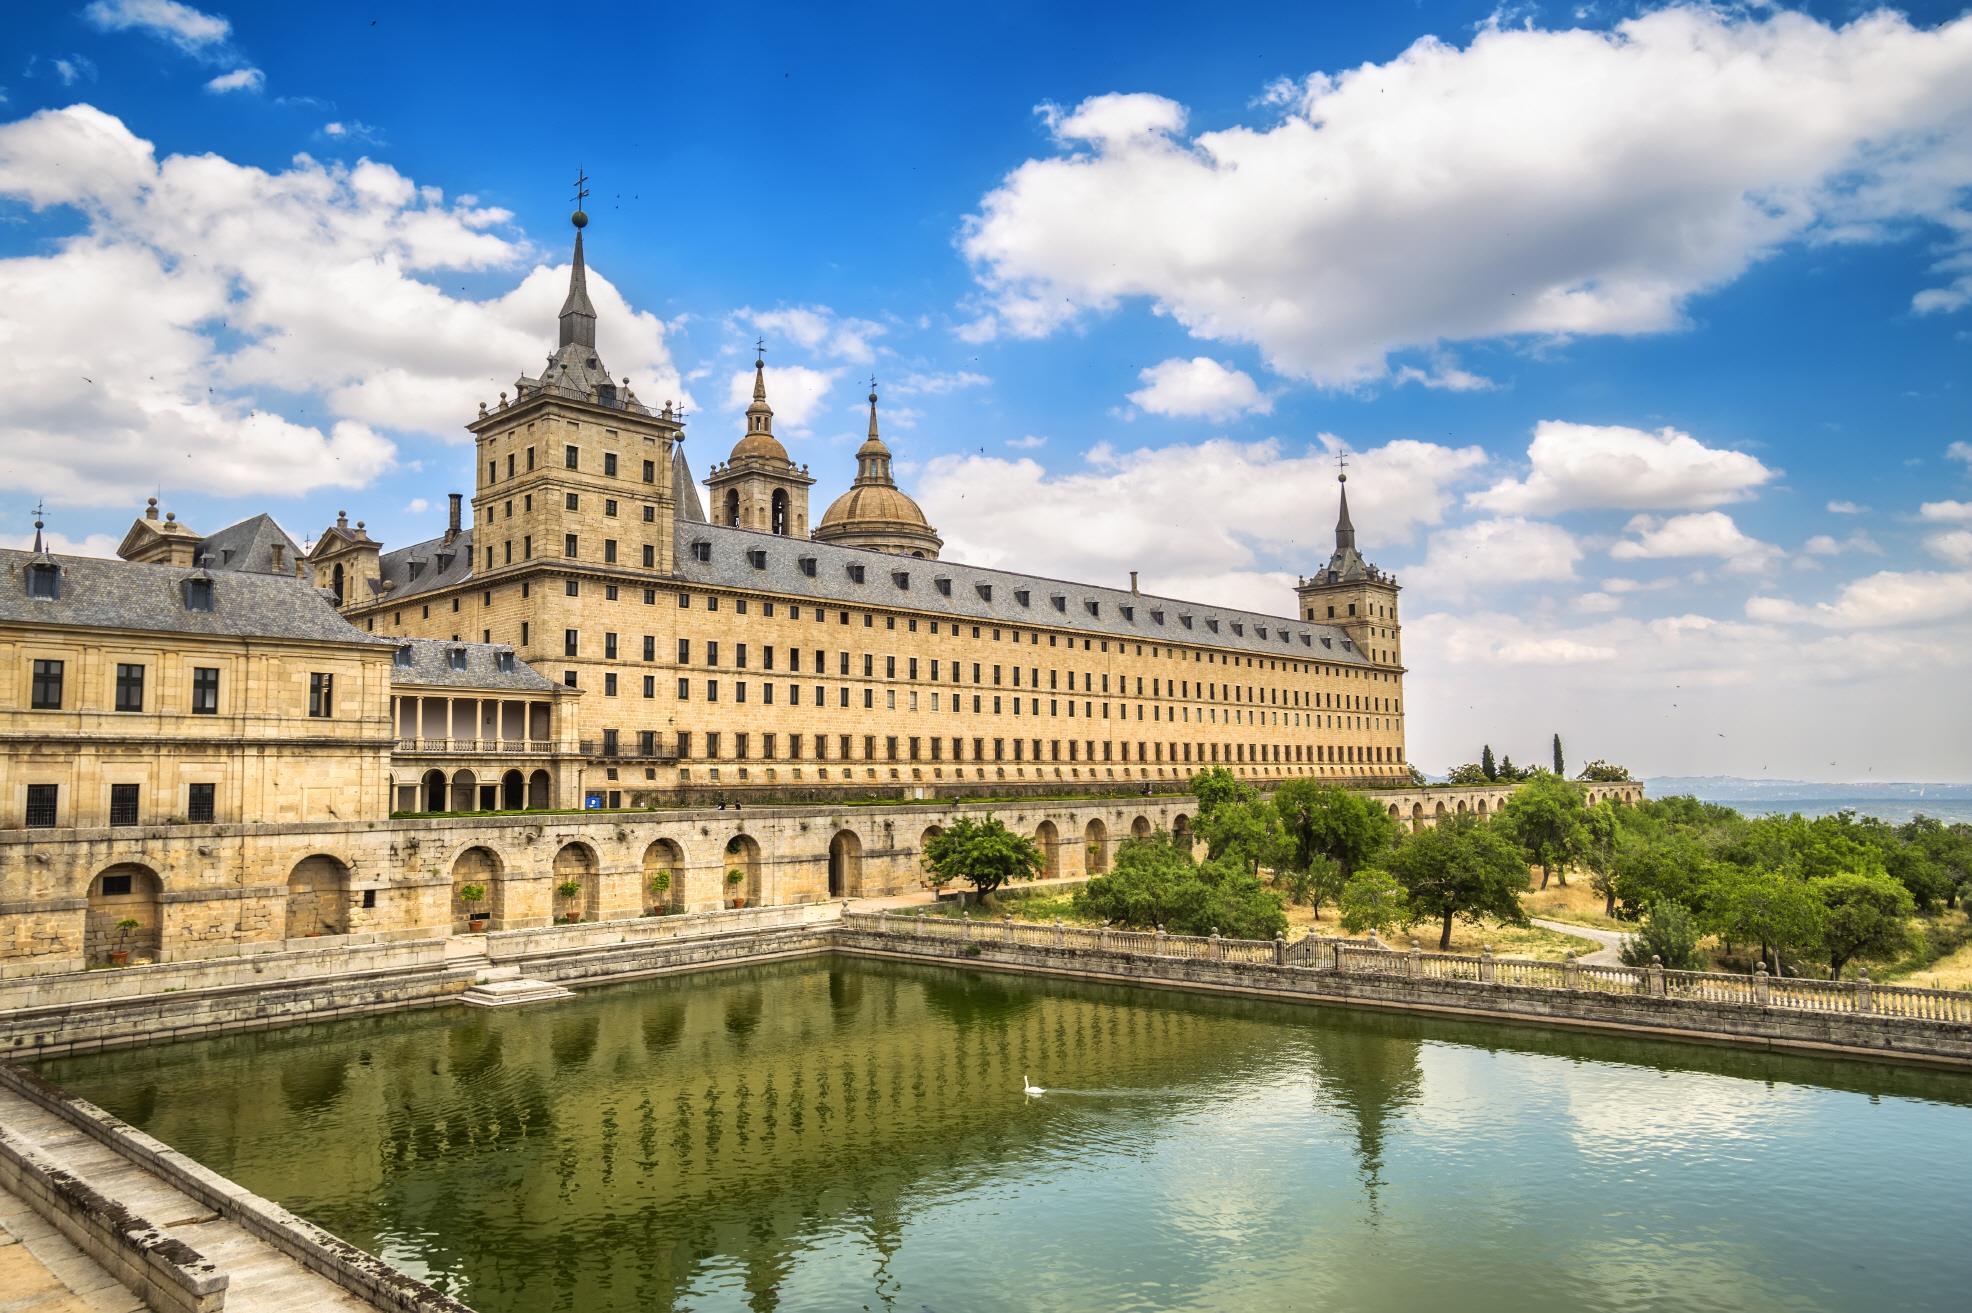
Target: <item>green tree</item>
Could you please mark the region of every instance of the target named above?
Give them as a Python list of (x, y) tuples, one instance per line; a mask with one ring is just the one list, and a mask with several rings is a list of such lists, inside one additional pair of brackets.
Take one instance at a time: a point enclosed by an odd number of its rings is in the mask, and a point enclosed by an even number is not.
[(1583, 841), (1580, 860), (1589, 868), (1592, 889), (1605, 899), (1605, 917), (1615, 917), (1618, 894), (1618, 852), (1622, 831), (1621, 818), (1612, 799), (1605, 800), (1585, 810), (1583, 816)]
[(1658, 960), (1667, 969), (1692, 970), (1698, 967), (1698, 927), (1689, 910), (1676, 901), (1666, 900), (1653, 905), (1636, 935), (1625, 937), (1618, 948), (1619, 956), (1625, 964), (1635, 967), (1648, 967)]
[(1419, 919), (1441, 921), (1440, 950), (1448, 949), (1454, 919), (1476, 924), (1490, 917), (1519, 927), (1529, 924), (1518, 897), (1526, 884), (1526, 862), (1522, 853), (1500, 830), (1469, 815), (1450, 817), (1409, 837), (1392, 852), (1387, 864), (1405, 890), (1412, 914)]
[(1566, 886), (1566, 866), (1580, 855), (1585, 836), (1582, 825), (1583, 795), (1577, 786), (1557, 776), (1541, 773), (1511, 794), (1497, 817), (1507, 836), (1522, 847), (1528, 862), (1541, 866), (1541, 889), (1546, 887), (1552, 874), (1559, 872), (1561, 885)]
[(1465, 763), (1451, 768), (1448, 773), (1447, 782), (1454, 785), (1475, 786), (1488, 783), (1492, 778), (1481, 764)]
[(1762, 871), (1723, 866), (1713, 882), (1706, 922), (1729, 945), (1735, 941), (1758, 946), (1760, 960), (1767, 962), (1771, 972), (1778, 975), (1784, 972), (1784, 954), (1820, 945), (1822, 904), (1807, 882), (1776, 871)]
[(1587, 764), (1576, 778), (1588, 782), (1628, 782), (1631, 778), (1627, 768), (1598, 759)]
[(1378, 868), (1365, 868), (1351, 878), (1345, 886), (1340, 897), (1341, 925), (1351, 934), (1372, 930), (1384, 932), (1412, 923), (1414, 918), (1404, 886), (1391, 872)]
[(1484, 744), (1482, 748), (1480, 767), (1485, 780), (1490, 781), (1498, 780), (1498, 767), (1490, 744)]
[(1398, 825), (1379, 804), (1358, 794), (1311, 779), (1295, 779), (1279, 785), (1272, 799), (1292, 854), (1286, 860), (1293, 869), (1307, 869), (1318, 855), (1338, 863), (1345, 881), (1356, 869), (1387, 849), (1396, 840)]
[(1029, 838), (1008, 829), (998, 818), (989, 816), (980, 821), (966, 816), (954, 821), (924, 845), (923, 858), (936, 888), (957, 879), (972, 883), (981, 898), (997, 890), (1010, 881), (1035, 879), (1044, 868), (1045, 858), (1039, 846)]
[(1495, 779), (1510, 782), (1517, 780), (1521, 777), (1521, 773), (1514, 766), (1509, 755), (1503, 755), (1497, 767)]
[(1091, 878), (1075, 899), (1079, 909), (1123, 925), (1146, 929), (1161, 926), (1172, 933), (1205, 935), (1215, 931), (1232, 938), (1270, 938), (1285, 931), (1286, 922), (1279, 897), (1264, 887), (1237, 859), (1219, 858), (1196, 864), (1182, 845), (1162, 833), (1148, 838), (1126, 840), (1119, 845), (1112, 871)]
[(1565, 770), (1564, 757), (1561, 737), (1557, 732), (1553, 735), (1552, 744), (1552, 769), (1554, 774), (1565, 779)]
[(1253, 801), (1258, 796), (1255, 790), (1240, 780), (1228, 768), (1216, 766), (1196, 773), (1189, 781), (1189, 788), (1198, 800), (1198, 820), (1204, 820), (1222, 808), (1233, 804)]
[(1906, 920), (1914, 914), (1914, 902), (1908, 890), (1886, 874), (1849, 872), (1814, 880), (1812, 888), (1821, 905), (1820, 947), (1828, 963), (1831, 979), (1840, 979), (1842, 968), (1855, 957), (1890, 957), (1907, 950), (1912, 940)]
[(1277, 870), (1287, 863), (1292, 850), (1282, 826), (1279, 814), (1268, 801), (1254, 795), (1222, 803), (1208, 811), (1202, 806), (1194, 827), (1197, 835), (1207, 846), (1207, 860), (1228, 860), (1255, 876), (1262, 867)]
[(1347, 881), (1340, 862), (1324, 855), (1315, 854), (1304, 869), (1290, 868), (1278, 873), (1275, 882), (1276, 888), (1284, 890), (1290, 903), (1305, 903), (1310, 907), (1316, 920), (1320, 920), (1320, 909), (1324, 902), (1338, 899)]

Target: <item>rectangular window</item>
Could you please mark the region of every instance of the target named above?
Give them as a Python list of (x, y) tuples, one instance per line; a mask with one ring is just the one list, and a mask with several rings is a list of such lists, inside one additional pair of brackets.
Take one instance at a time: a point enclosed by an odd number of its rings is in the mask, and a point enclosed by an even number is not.
[(191, 709), (194, 714), (213, 715), (218, 713), (219, 693), (219, 670), (215, 668), (194, 667), (193, 672)]
[(607, 672), (604, 677), (604, 692), (605, 696), (613, 697), (617, 695), (617, 675), (613, 672)]
[(642, 462), (642, 481), (648, 484), (652, 484), (656, 482), (655, 471), (655, 462), (647, 460)]
[(214, 822), (215, 817), (215, 785), (211, 783), (193, 783), (189, 785), (187, 811), (187, 822), (197, 824)]
[(60, 660), (36, 660), (32, 664), (31, 707), (35, 709), (58, 709), (62, 706), (64, 674), (64, 662)]
[(616, 453), (604, 453), (604, 475), (609, 476), (616, 476), (618, 468)]
[(578, 655), (579, 637), (579, 631), (567, 628), (564, 632), (564, 656), (573, 657)]
[(578, 537), (574, 534), (564, 534), (564, 557), (573, 558), (578, 555)]
[(618, 652), (618, 637), (616, 633), (605, 631), (605, 659), (613, 660), (617, 658)]
[(139, 818), (139, 786), (135, 784), (112, 784), (110, 792), (109, 825), (136, 825)]
[(116, 670), (115, 709), (120, 712), (139, 712), (143, 711), (145, 668), (142, 664), (125, 664), (119, 663)]
[(617, 559), (617, 540), (607, 538), (604, 543), (604, 563), (615, 563)]
[(689, 700), (689, 680), (681, 676), (677, 681), (677, 696), (680, 701)]
[(579, 469), (579, 447), (569, 444), (565, 449), (565, 469)]
[(29, 784), (27, 788), (25, 825), (29, 827), (42, 828), (55, 826), (57, 821), (58, 784)]
[(327, 718), (333, 716), (333, 674), (316, 672), (310, 674), (309, 715), (316, 718)]

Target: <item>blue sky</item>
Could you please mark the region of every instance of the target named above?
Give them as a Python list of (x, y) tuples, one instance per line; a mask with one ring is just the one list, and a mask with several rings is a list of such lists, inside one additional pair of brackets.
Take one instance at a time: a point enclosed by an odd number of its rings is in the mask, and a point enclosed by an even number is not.
[(15, 14), (0, 77), (0, 335), (13, 369), (11, 420), (0, 425), (0, 536), (22, 540), (38, 496), (63, 544), (107, 553), (148, 494), (201, 530), (265, 509), (305, 540), (344, 506), (389, 545), (430, 536), (447, 492), (472, 486), (463, 421), (549, 350), (567, 260), (570, 178), (587, 168), (603, 358), (645, 398), (690, 401), (689, 457), (701, 472), (737, 439), (751, 341), (764, 335), (782, 436), (817, 476), (816, 511), (847, 483), (872, 372), (902, 476), (959, 558), (1114, 584), (1138, 568), (1148, 589), (1281, 610), (1330, 546), (1334, 450), (1352, 452), (1352, 500), (1366, 553), (1403, 579), (1413, 757), (1432, 771), (1495, 746), (1534, 759), (1550, 734), (1643, 771), (1851, 778), (1972, 778), (1972, 24), (1961, 7), (1488, 5), (938, 8), (590, 7), (549, 20), (537, 5), (401, 12), (76, 0)]

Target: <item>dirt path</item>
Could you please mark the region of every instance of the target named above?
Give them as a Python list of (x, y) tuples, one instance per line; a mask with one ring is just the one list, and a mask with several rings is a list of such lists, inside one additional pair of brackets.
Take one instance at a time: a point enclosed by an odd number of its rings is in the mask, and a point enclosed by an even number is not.
[(1617, 932), (1535, 917), (1530, 919), (1535, 926), (1570, 935), (1592, 940), (1603, 946), (1597, 951), (1583, 955), (1576, 960), (1586, 965), (1622, 965), (1617, 950), (1624, 936)]

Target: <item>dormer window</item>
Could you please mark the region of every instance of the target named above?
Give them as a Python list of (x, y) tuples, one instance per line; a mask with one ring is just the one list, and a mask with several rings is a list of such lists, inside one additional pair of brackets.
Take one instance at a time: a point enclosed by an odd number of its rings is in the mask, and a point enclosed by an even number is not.
[(423, 573), (426, 563), (423, 559), (412, 559), (408, 565), (408, 578), (415, 581)]
[(1299, 635), (1304, 646), (1312, 646), (1312, 636), (1306, 632)]
[(691, 545), (691, 553), (694, 560), (703, 563), (709, 563), (711, 559), (711, 543), (706, 540), (695, 540)]
[(1015, 590), (1014, 597), (1019, 606), (1026, 607), (1031, 606), (1031, 592), (1025, 589)]
[(1219, 632), (1219, 621), (1215, 618), (1206, 618), (1206, 624), (1209, 631), (1215, 633)]
[(1188, 614), (1181, 614), (1179, 618), (1182, 626), (1188, 629), (1193, 628), (1193, 617)]
[(1099, 616), (1099, 603), (1094, 600), (1085, 599), (1085, 606), (1089, 615), (1094, 616)]
[(436, 556), (436, 564), (438, 572), (442, 573), (449, 569), (451, 565), (456, 558), (457, 554), (452, 552), (438, 552)]
[(846, 567), (847, 575), (851, 581), (860, 584), (865, 583), (866, 573), (866, 567), (860, 564), (851, 564)]
[(910, 585), (910, 577), (907, 571), (892, 571), (893, 582), (898, 588), (907, 590)]
[(1162, 626), (1165, 622), (1165, 614), (1162, 610), (1154, 609), (1149, 613), (1153, 623)]
[(764, 570), (767, 565), (767, 552), (763, 549), (755, 548), (748, 551), (749, 562), (755, 570)]
[(448, 662), (451, 669), (455, 671), (465, 671), (467, 667), (467, 649), (462, 646), (450, 648), (448, 652)]
[(802, 574), (811, 578), (817, 576), (817, 558), (810, 556), (803, 556), (798, 559), (798, 564)]
[(410, 668), (413, 664), (413, 648), (409, 645), (399, 645), (394, 655), (394, 665), (399, 668)]
[(495, 654), (496, 670), (501, 673), (514, 673), (516, 666), (515, 654), (511, 651), (500, 651)]
[(948, 577), (937, 577), (934, 581), (935, 586), (940, 595), (950, 597), (952, 592), (952, 580)]
[(1320, 641), (1321, 641), (1323, 647), (1332, 649), (1333, 644), (1332, 639), (1328, 636), (1323, 636)]
[(1355, 651), (1351, 639), (1345, 638), (1341, 640), (1342, 646), (1345, 651)]
[(183, 597), (185, 609), (189, 612), (209, 612), (213, 611), (213, 581), (205, 578), (194, 578), (183, 581)]
[(1268, 630), (1266, 626), (1256, 626), (1256, 631), (1257, 637), (1263, 640), (1268, 637)]
[(1124, 619), (1128, 621), (1134, 621), (1134, 607), (1123, 603), (1119, 608)]
[(1053, 608), (1062, 613), (1066, 613), (1066, 600), (1065, 595), (1056, 594), (1051, 596), (1050, 600)]
[(1231, 628), (1234, 634), (1240, 636), (1244, 636), (1244, 626), (1242, 622), (1235, 621), (1231, 623)]
[(992, 585), (987, 583), (977, 583), (976, 590), (980, 598), (985, 601), (991, 602), (993, 593)]

